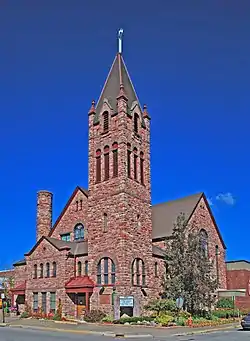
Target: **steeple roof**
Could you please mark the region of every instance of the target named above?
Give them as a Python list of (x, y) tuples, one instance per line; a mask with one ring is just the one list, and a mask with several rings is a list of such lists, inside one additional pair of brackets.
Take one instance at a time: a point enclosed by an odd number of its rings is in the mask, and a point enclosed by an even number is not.
[(138, 98), (133, 85), (121, 53), (117, 53), (114, 60), (105, 83), (98, 101), (96, 107), (96, 111), (94, 119), (94, 123), (96, 124), (99, 122), (100, 112), (103, 104), (105, 100), (109, 102), (108, 103), (114, 111), (114, 115), (117, 111), (117, 98), (120, 93), (121, 88), (127, 100), (128, 112), (129, 113), (134, 102), (137, 102), (140, 106)]

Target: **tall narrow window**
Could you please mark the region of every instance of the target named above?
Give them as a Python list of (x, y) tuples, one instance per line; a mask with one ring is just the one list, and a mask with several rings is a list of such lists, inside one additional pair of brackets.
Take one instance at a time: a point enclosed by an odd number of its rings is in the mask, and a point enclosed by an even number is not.
[(53, 262), (52, 267), (52, 276), (55, 277), (57, 276), (57, 267), (56, 262)]
[(138, 133), (138, 129), (139, 117), (137, 113), (135, 113), (134, 116), (134, 130), (137, 134)]
[(101, 151), (99, 150), (97, 150), (96, 155), (96, 183), (102, 182), (101, 181)]
[(115, 284), (115, 265), (113, 261), (111, 261), (111, 284)]
[(109, 261), (109, 258), (104, 258), (104, 284), (108, 284), (109, 282), (109, 278), (108, 278), (109, 276), (108, 271), (109, 265), (108, 267), (109, 263), (108, 265)]
[(86, 259), (85, 264), (85, 274), (87, 277), (88, 273), (88, 262)]
[(82, 264), (80, 260), (78, 263), (78, 276), (81, 276), (82, 274)]
[(104, 179), (107, 180), (109, 179), (109, 148), (107, 145), (104, 150)]
[(76, 211), (78, 211), (79, 207), (79, 203), (77, 199), (76, 204)]
[(47, 294), (46, 292), (42, 292), (42, 312), (46, 314), (47, 312)]
[(80, 210), (82, 210), (83, 206), (83, 200), (81, 198), (80, 203)]
[(201, 252), (203, 256), (207, 258), (208, 256), (208, 236), (207, 232), (203, 229), (201, 229), (200, 232), (200, 242)]
[(144, 185), (144, 161), (143, 154), (141, 151), (140, 156), (140, 180), (142, 185)]
[(155, 262), (155, 268), (154, 266), (155, 273), (155, 277), (158, 277), (158, 264), (159, 263)]
[(142, 286), (145, 286), (146, 284), (146, 277), (145, 268), (145, 264), (142, 260)]
[(79, 223), (75, 226), (74, 231), (74, 240), (76, 241), (80, 241), (84, 240), (84, 228), (83, 224)]
[(106, 132), (109, 130), (109, 114), (106, 110), (103, 114), (103, 131)]
[(112, 145), (113, 149), (113, 177), (117, 177), (118, 175), (118, 145), (119, 144), (115, 143)]
[(37, 279), (38, 276), (37, 271), (37, 264), (35, 264), (34, 267), (34, 273), (33, 278), (36, 279)]
[(134, 152), (134, 180), (138, 181), (137, 180), (137, 159), (138, 157), (136, 153), (137, 153), (137, 149), (135, 147)]
[(131, 177), (131, 148), (130, 150), (131, 146), (129, 143), (127, 146), (128, 150), (127, 148), (127, 174), (130, 179)]
[(103, 231), (106, 232), (107, 232), (108, 228), (107, 214), (105, 212), (103, 217), (104, 221), (103, 224), (104, 222)]
[(136, 284), (139, 285), (140, 285), (140, 278), (141, 280), (140, 276), (141, 278), (140, 269), (140, 259), (136, 259), (136, 278), (137, 276)]
[(40, 276), (38, 277), (43, 278), (43, 265), (41, 262), (40, 267)]
[(50, 264), (48, 263), (46, 263), (46, 277), (49, 278), (50, 276)]
[(37, 312), (38, 310), (38, 293), (36, 292), (37, 293), (33, 293), (33, 312)]
[(102, 282), (102, 271), (101, 266), (101, 262), (100, 260), (97, 266), (97, 284), (99, 284), (99, 286)]
[(55, 313), (56, 309), (56, 294), (55, 292), (51, 292), (50, 295), (50, 311), (51, 313)]

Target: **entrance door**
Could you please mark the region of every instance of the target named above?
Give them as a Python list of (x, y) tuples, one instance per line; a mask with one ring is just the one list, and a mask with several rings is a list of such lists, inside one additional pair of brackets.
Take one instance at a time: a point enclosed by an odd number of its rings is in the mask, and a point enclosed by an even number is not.
[(84, 315), (86, 308), (86, 294), (84, 293), (82, 294), (77, 294), (77, 317), (79, 318)]

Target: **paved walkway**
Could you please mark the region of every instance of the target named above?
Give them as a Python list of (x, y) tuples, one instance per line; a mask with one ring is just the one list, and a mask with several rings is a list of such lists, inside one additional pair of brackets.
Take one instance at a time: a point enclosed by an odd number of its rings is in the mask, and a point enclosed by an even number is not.
[(7, 320), (8, 324), (12, 327), (16, 327), (31, 329), (47, 330), (51, 330), (80, 334), (89, 334), (113, 336), (122, 336), (124, 335), (130, 337), (134, 336), (155, 337), (159, 338), (180, 335), (194, 334), (208, 332), (213, 332), (219, 330), (219, 331), (233, 329), (240, 327), (238, 323), (227, 325), (223, 325), (216, 327), (191, 328), (185, 327), (179, 327), (167, 328), (157, 327), (135, 326), (112, 325), (100, 324), (92, 324), (86, 323), (82, 324), (70, 323), (59, 323), (57, 322), (44, 320), (44, 321), (33, 319), (11, 319)]

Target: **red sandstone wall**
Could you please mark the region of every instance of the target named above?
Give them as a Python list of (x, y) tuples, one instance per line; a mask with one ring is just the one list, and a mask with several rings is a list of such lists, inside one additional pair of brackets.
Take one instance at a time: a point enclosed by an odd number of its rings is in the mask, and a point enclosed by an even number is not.
[[(61, 239), (60, 233), (61, 234), (71, 232), (71, 241), (75, 240), (74, 239), (74, 235), (73, 231), (75, 226), (77, 223), (81, 223), (84, 225), (85, 229), (85, 234), (86, 238), (84, 239), (87, 239), (87, 220), (88, 200), (87, 198), (79, 189), (74, 198), (62, 217), (52, 234), (51, 237), (59, 239)], [(82, 209), (80, 209), (80, 205), (79, 203), (78, 206), (78, 212), (77, 210), (77, 206), (76, 201), (80, 202), (81, 199), (82, 201)]]
[(27, 275), (27, 266), (25, 265), (19, 265), (21, 266), (16, 266), (15, 269), (14, 274), (15, 272), (14, 276), (15, 286), (16, 286), (23, 283), (25, 281), (26, 281), (28, 276)]
[(219, 284), (220, 288), (227, 288), (226, 277), (225, 251), (221, 241), (218, 234), (215, 226), (209, 212), (203, 199), (202, 198), (192, 217), (190, 220), (189, 225), (195, 227), (199, 229), (205, 229), (208, 235), (208, 249), (209, 257), (214, 265), (215, 272), (216, 270), (216, 259), (215, 255), (216, 245), (218, 245), (219, 249), (218, 263), (219, 267)]
[(236, 304), (238, 308), (250, 309), (250, 270), (246, 270), (243, 269), (239, 270), (227, 270), (227, 289), (246, 289), (246, 296), (242, 297), (236, 297)]

